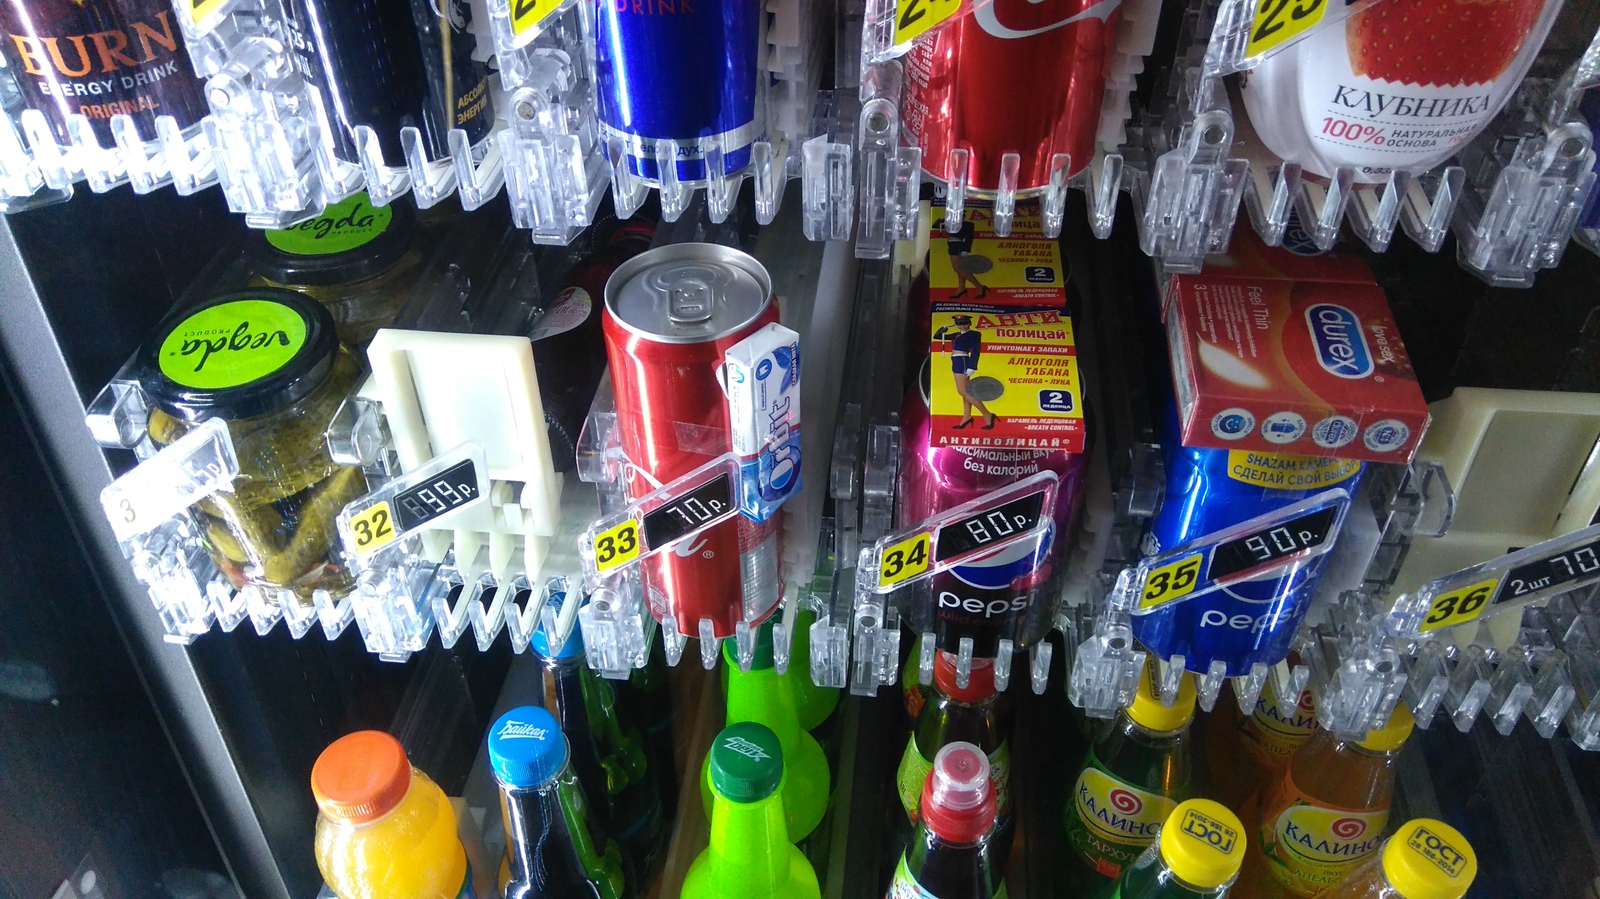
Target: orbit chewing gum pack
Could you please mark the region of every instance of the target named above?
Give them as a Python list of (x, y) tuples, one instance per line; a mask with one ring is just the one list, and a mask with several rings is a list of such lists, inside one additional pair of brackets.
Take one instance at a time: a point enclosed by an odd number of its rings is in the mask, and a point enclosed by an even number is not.
[(1363, 260), (1351, 254), (1304, 255), (1262, 245), (1249, 229), (1239, 229), (1233, 253), (1209, 258), (1201, 275), (1172, 275), (1163, 302), (1184, 444), (1190, 446), (1402, 463), (1410, 459), (1429, 422), (1428, 410), (1386, 300)]
[(767, 521), (801, 484), (801, 427), (799, 334), (779, 324), (769, 324), (727, 350), (718, 377), (728, 401), (732, 450), (740, 455), (740, 510), (755, 521)]

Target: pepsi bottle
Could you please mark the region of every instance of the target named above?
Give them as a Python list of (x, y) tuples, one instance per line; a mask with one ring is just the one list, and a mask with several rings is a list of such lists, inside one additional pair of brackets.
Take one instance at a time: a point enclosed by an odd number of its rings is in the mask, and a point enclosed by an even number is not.
[(977, 745), (955, 741), (939, 751), (922, 792), (920, 807), (920, 820), (910, 845), (902, 855), (887, 894), (888, 899), (992, 899), (1005, 893), (1002, 868), (993, 857), (990, 844), (996, 815), (995, 797), (988, 758)]

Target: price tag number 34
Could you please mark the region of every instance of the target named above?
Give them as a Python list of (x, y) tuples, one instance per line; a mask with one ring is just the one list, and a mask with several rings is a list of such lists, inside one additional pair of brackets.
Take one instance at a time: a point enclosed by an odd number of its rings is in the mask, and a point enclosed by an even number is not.
[(928, 569), (931, 539), (929, 534), (924, 532), (888, 548), (882, 553), (879, 577), (880, 584), (885, 586), (897, 584), (910, 580)]

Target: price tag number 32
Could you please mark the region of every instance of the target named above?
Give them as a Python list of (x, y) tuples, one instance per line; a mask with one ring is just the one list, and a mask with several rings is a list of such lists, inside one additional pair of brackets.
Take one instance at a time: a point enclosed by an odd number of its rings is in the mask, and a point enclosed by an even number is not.
[(350, 520), (350, 530), (353, 535), (357, 551), (361, 553), (371, 552), (393, 541), (396, 535), (388, 502), (378, 502)]

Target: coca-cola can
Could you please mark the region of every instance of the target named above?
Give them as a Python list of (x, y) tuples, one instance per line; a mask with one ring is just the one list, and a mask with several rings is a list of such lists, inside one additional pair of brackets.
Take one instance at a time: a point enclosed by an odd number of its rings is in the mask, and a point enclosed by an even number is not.
[(1059, 450), (1045, 450), (934, 446), (931, 439), (928, 362), (924, 362), (920, 384), (909, 391), (901, 410), (902, 457), (898, 478), (897, 524), (903, 528), (914, 526), (938, 514), (1043, 471), (1054, 471), (1060, 479), (1051, 525), (1041, 537), (1022, 540), (994, 555), (940, 572), (930, 578), (932, 622), (913, 612), (910, 626), (918, 632), (932, 628), (938, 649), (958, 653), (961, 637), (972, 637), (974, 657), (994, 658), (1000, 639), (1010, 639), (1017, 650), (1041, 640), (1051, 627), (1055, 597), (1059, 592), (1063, 547), (1072, 529), (1083, 492), (1087, 455)]
[(995, 0), (916, 43), (906, 57), (902, 119), (906, 142), (923, 150), (922, 166), (931, 174), (948, 181), (951, 150), (969, 150), (969, 187), (981, 197), (999, 188), (1003, 155), (1015, 152), (1021, 157), (1015, 188), (1025, 196), (1049, 186), (1055, 154), (1070, 154), (1070, 177), (1092, 161), (1116, 34), (1120, 0)]
[[(739, 250), (715, 244), (685, 243), (651, 249), (620, 265), (606, 283), (602, 324), (615, 397), (615, 408), (630, 497), (637, 498), (688, 473), (732, 449), (729, 410), (715, 374), (729, 348), (779, 317), (769, 274), (757, 260)], [(641, 576), (652, 615), (663, 622), (670, 617), (681, 634), (699, 636), (701, 620), (710, 620), (716, 638), (732, 636), (739, 620), (757, 623), (770, 615), (779, 597), (778, 515), (761, 524), (739, 515), (702, 532), (681, 539), (671, 549), (644, 560)]]

